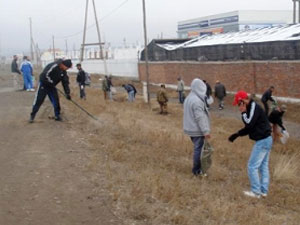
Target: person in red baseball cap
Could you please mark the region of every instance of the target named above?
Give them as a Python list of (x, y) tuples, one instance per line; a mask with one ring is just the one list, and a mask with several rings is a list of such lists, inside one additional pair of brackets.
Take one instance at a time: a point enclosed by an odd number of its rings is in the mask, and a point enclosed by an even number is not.
[(243, 100), (248, 99), (248, 95), (247, 92), (243, 91), (238, 91), (235, 95), (235, 96), (234, 100), (233, 105), (237, 105), (243, 101)]
[(248, 176), (250, 181), (251, 189), (250, 191), (244, 191), (244, 194), (247, 196), (258, 198), (267, 196), (269, 187), (269, 157), (273, 142), (271, 134), (271, 127), (267, 117), (264, 111), (261, 106), (254, 101), (246, 92), (241, 90), (236, 93), (234, 99), (233, 105), (238, 105), (245, 127), (241, 129), (237, 132), (231, 135), (228, 139), (232, 143), (237, 137), (249, 135), (250, 139), (255, 141), (248, 163)]

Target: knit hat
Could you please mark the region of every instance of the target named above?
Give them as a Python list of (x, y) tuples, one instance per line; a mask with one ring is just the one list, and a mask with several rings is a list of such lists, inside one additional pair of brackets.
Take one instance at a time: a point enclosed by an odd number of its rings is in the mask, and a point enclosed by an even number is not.
[(241, 90), (236, 93), (234, 98), (233, 105), (237, 105), (239, 102), (240, 101), (248, 98), (248, 96), (247, 92)]
[(69, 68), (73, 67), (72, 66), (72, 61), (69, 59), (65, 60), (64, 61), (63, 59), (62, 64)]

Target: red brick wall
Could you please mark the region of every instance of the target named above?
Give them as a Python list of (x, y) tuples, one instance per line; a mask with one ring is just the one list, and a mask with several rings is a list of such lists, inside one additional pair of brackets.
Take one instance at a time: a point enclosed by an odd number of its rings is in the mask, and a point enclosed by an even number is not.
[[(250, 93), (254, 93), (261, 94), (271, 85), (275, 86), (275, 96), (300, 98), (300, 61), (280, 61), (276, 62), (270, 61), (253, 61), (251, 62), (153, 62), (149, 63), (150, 82), (155, 83), (177, 84), (177, 77), (181, 76), (185, 83), (185, 84), (189, 86), (192, 80), (197, 77), (201, 79), (205, 79), (213, 88), (216, 80), (220, 80), (226, 87), (228, 91), (237, 91), (242, 89)], [(139, 77), (141, 81), (146, 81), (145, 63), (139, 63)]]

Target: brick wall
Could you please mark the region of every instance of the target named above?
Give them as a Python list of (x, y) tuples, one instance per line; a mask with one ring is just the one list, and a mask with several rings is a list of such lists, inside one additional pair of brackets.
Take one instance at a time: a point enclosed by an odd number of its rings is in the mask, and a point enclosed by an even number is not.
[[(300, 98), (300, 61), (252, 61), (250, 62), (150, 62), (149, 64), (150, 82), (155, 83), (177, 84), (177, 77), (181, 76), (186, 85), (190, 86), (191, 81), (195, 78), (205, 79), (213, 88), (216, 80), (218, 80), (225, 85), (228, 91), (237, 91), (242, 89), (250, 93), (262, 94), (270, 85), (275, 86), (275, 96), (285, 97)], [(139, 65), (139, 77), (141, 81), (146, 81), (145, 63), (141, 62)]]

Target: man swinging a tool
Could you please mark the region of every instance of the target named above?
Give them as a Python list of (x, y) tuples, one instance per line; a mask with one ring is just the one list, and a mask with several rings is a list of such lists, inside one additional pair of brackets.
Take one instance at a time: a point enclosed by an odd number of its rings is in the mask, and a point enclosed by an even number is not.
[(33, 123), (35, 117), (46, 96), (48, 96), (54, 108), (55, 118), (56, 121), (62, 121), (60, 114), (60, 107), (58, 93), (56, 87), (57, 84), (61, 81), (64, 89), (65, 95), (68, 100), (71, 100), (69, 84), (69, 78), (66, 71), (72, 67), (72, 63), (70, 59), (64, 60), (61, 59), (49, 64), (48, 64), (40, 75), (40, 79), (39, 84), (33, 104), (32, 113), (31, 111), (29, 123)]

